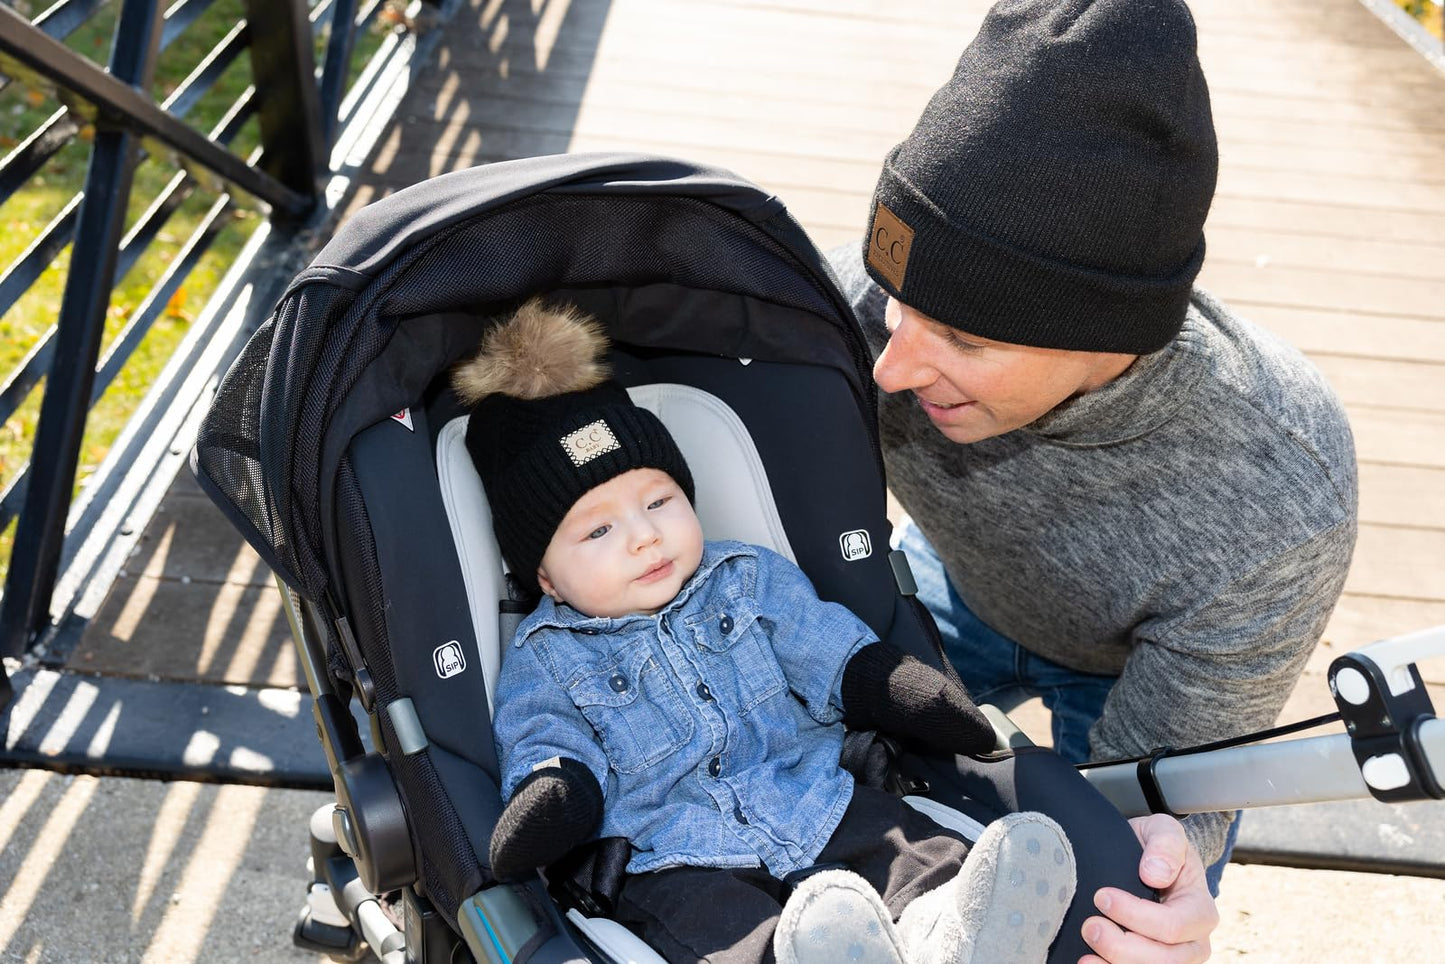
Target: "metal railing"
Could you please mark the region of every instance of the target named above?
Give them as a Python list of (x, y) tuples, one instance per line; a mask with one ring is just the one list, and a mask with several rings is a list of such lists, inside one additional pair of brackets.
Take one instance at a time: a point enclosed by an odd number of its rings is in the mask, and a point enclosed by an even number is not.
[[(384, 9), (384, 0), (323, 0), (311, 8), (302, 0), (244, 0), (244, 19), (239, 19), (161, 102), (151, 95), (158, 56), (212, 8), (218, 0), (179, 0), (162, 13), (156, 0), (117, 0), (119, 11), (106, 10), (108, 0), (62, 0), (31, 20), (0, 4), (0, 91), (17, 82), (50, 95), (62, 106), (0, 158), (0, 205), (39, 182), (61, 151), (79, 139), (91, 142), (84, 183), (11, 264), (0, 267), (0, 317), (9, 313), (68, 247), (71, 251), (58, 311), (12, 372), (0, 372), (0, 425), (4, 425), (44, 381), (29, 460), (0, 484), (0, 532), (18, 519), (0, 606), (0, 656), (18, 656), (34, 646), (51, 622), (51, 607), (88, 415), (239, 208), (267, 212), (276, 230), (295, 230), (318, 202), (358, 37)], [(167, 267), (107, 343), (105, 328), (118, 281), (164, 236), (181, 204), (202, 189), (217, 196), (170, 257)], [(250, 83), (204, 133), (186, 117), (243, 55), (250, 59)], [(103, 15), (116, 17), (107, 69), (68, 47), (65, 39)], [(132, 213), (136, 166), (145, 158), (165, 158), (176, 172), (139, 215)], [(230, 147), (251, 121), (258, 147), (242, 158)], [(0, 671), (0, 709), (11, 695), (8, 680)], [(325, 40), (323, 66), (317, 71), (315, 48)]]

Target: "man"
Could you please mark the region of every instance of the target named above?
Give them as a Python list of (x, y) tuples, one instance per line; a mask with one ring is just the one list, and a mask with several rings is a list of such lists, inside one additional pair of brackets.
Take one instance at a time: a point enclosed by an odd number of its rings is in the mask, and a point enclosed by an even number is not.
[[(834, 254), (835, 265), (873, 346), (889, 487), (912, 519), (901, 534), (924, 599), (944, 632), (947, 653), (975, 698), (1008, 708), (1035, 694), (1052, 710), (1055, 746), (1070, 760), (1109, 759), (1244, 734), (1272, 724), (1320, 635), (1344, 582), (1357, 528), (1353, 443), (1343, 411), (1315, 369), (1296, 351), (1191, 286), (1204, 257), (1203, 225), (1214, 190), (1218, 154), (1192, 19), (1181, 0), (1006, 0), (996, 5), (913, 131), (887, 158), (874, 197), (864, 245)], [(1155, 959), (1158, 946), (1206, 938), (1217, 918), (1191, 868), (1209, 864), (1212, 895), (1233, 842), (1232, 814), (1202, 814), (1183, 821), (1196, 856), (1182, 855), (1177, 825), (1162, 816), (1139, 822), (1147, 882), (1166, 889), (1161, 908), (1100, 907), (1131, 935), (1096, 917), (1085, 936), (1110, 961)], [(1168, 851), (1170, 880), (1149, 877), (1148, 862)]]

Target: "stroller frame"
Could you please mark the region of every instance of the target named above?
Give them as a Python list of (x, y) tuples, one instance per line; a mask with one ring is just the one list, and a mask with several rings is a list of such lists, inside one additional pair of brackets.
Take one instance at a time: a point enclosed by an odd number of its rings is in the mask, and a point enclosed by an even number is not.
[[(293, 541), (309, 535), (300, 528), (280, 535), (237, 512), (231, 496), (198, 468), (201, 482), (273, 568), (313, 703), (313, 713), (337, 793), (336, 805), (320, 809), (311, 821), (313, 885), (295, 936), (298, 943), (343, 959), (357, 959), (368, 947), (384, 961), (452, 961), (460, 931), (477, 960), (520, 960), (539, 947), (539, 935), (567, 927), (538, 884), (457, 894), (457, 924), (450, 923), (414, 885), (420, 862), (397, 783), (384, 757), (368, 748), (348, 707), (354, 696), (369, 717), (371, 745), (405, 755), (427, 745), (420, 708), (408, 696), (377, 705), (380, 681), (374, 680), (344, 611), (316, 575), (321, 561), (296, 557)], [(1373, 795), (1388, 800), (1439, 798), (1445, 740), (1412, 662), (1433, 649), (1445, 649), (1445, 630), (1431, 630), (1342, 657), (1331, 669), (1331, 686), (1340, 701), (1348, 726), (1348, 754), (1332, 748), (1329, 767), (1321, 768), (1317, 741), (1293, 741), (1311, 765), (1273, 799), (1257, 793), (1243, 780), (1239, 796), (1215, 794), (1224, 767), (1250, 774), (1261, 751), (1275, 767), (1288, 744), (1192, 755), (1160, 751), (1145, 761), (1086, 770), (1086, 777), (1125, 815), (1157, 811), (1181, 813)], [(589, 190), (605, 177), (657, 191), (646, 179), (658, 164), (669, 188), (685, 195), (727, 194), (736, 214), (806, 246), (783, 207), (724, 174), (720, 183), (704, 170), (702, 190), (690, 182), (701, 170), (662, 159), (609, 155), (534, 159), (544, 188), (581, 179)], [(384, 236), (371, 223), (360, 234), (373, 239), (352, 254), (367, 270), (385, 272), (388, 260), (424, 236), (411, 222)], [(906, 560), (897, 552), (886, 557), (898, 590), (897, 614), (919, 620), (921, 605), (910, 596)], [(524, 196), (532, 161), (497, 166), (502, 203)], [(469, 214), (464, 198), (442, 197), (431, 226), (454, 226)], [(374, 895), (399, 891), (406, 927), (398, 929)], [(995, 715), (1001, 746), (1020, 749), (1027, 743), (1002, 714)], [(873, 412), (866, 381), (866, 358), (852, 358), (864, 385), (852, 387), (863, 411)], [(347, 268), (323, 280), (363, 289), (368, 272)], [(327, 273), (313, 265), (292, 283), (293, 294)], [(322, 438), (323, 479), (338, 457)], [(817, 294), (835, 310), (842, 298), (821, 285)], [(453, 355), (465, 347), (460, 336), (446, 335)], [(348, 670), (349, 682), (338, 684), (338, 664)], [(265, 503), (275, 492), (244, 495)], [(338, 511), (322, 496), (321, 513)], [(223, 424), (212, 431), (212, 442), (228, 430)], [(295, 313), (277, 324), (299, 325)], [(827, 275), (820, 259), (810, 270)], [(260, 417), (265, 420), (268, 402), (261, 399)], [(351, 425), (357, 434), (370, 423)]]
[(1445, 655), (1445, 625), (1382, 640), (1336, 658), (1328, 669), (1329, 685), (1347, 733), (1267, 744), (1220, 748), (1201, 753), (1161, 750), (1138, 762), (1084, 767), (1086, 777), (1128, 817), (1157, 812), (1182, 814), (1373, 797), (1389, 803), (1445, 798), (1445, 723), (1437, 719), (1416, 663), (1428, 657)]

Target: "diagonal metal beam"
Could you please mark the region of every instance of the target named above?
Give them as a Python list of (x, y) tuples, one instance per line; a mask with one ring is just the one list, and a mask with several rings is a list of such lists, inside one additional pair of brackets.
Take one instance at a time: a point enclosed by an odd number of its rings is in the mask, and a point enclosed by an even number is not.
[(259, 171), (157, 106), (149, 97), (53, 39), (33, 29), (30, 22), (10, 8), (0, 4), (0, 71), (32, 82), (37, 78), (55, 85), (92, 107), (99, 120), (127, 128), (164, 144), (238, 188), (270, 204), (278, 212), (293, 216), (304, 214), (314, 203), (316, 198), (292, 190), (273, 177)]

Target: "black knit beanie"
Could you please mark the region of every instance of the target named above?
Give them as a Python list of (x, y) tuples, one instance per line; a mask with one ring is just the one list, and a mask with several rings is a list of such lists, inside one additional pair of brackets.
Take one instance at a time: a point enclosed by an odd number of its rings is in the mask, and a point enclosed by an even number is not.
[(535, 575), (553, 535), (571, 507), (591, 489), (636, 468), (654, 468), (669, 474), (693, 503), (695, 494), (690, 471), (674, 439), (655, 414), (634, 404), (622, 386), (606, 377), (602, 359), (607, 340), (597, 322), (571, 309), (551, 310), (535, 299), (489, 333), (479, 354), (460, 369), (455, 380), (461, 398), (473, 406), (466, 434), (466, 445), (487, 493), (497, 543), (514, 576), (529, 593), (541, 592)]
[(1183, 0), (1002, 0), (989, 11), (976, 38), (964, 52), (950, 81), (934, 95), (910, 136), (888, 156), (873, 199), (863, 257), (870, 274), (889, 294), (933, 319), (987, 339), (1032, 346), (1141, 354), (1161, 349), (1178, 334), (1204, 253), (1203, 226), (1216, 184), (1217, 152), (1208, 93), (1197, 57), (1194, 22)]

